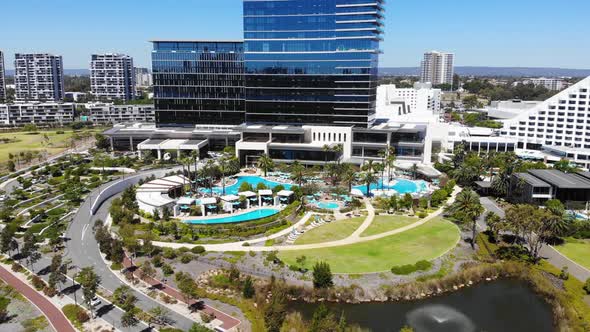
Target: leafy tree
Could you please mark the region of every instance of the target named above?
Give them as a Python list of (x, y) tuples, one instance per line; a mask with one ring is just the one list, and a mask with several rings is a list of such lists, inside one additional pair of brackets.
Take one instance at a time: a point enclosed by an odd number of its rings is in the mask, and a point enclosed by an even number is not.
[(553, 218), (551, 212), (531, 205), (521, 204), (511, 206), (506, 212), (506, 229), (516, 234), (524, 240), (530, 253), (531, 257), (534, 261), (537, 261), (539, 257), (539, 253), (546, 239), (552, 235), (552, 233), (548, 226), (550, 218)]
[(313, 282), (314, 288), (331, 288), (333, 285), (333, 278), (330, 266), (324, 262), (319, 262), (314, 265), (313, 270)]
[(41, 259), (41, 255), (38, 251), (39, 248), (36, 242), (36, 239), (33, 233), (27, 232), (24, 237), (23, 244), (21, 252), (21, 255), (26, 258), (26, 261), (33, 271), (34, 273), (34, 264)]
[(0, 250), (3, 254), (7, 254), (7, 252), (10, 256), (12, 255), (12, 251), (18, 248), (18, 241), (17, 243), (14, 237), (15, 235), (15, 231), (13, 227), (6, 226), (0, 233)]
[(340, 332), (341, 328), (339, 323), (336, 319), (333, 313), (330, 312), (324, 304), (320, 304), (320, 305), (316, 310), (313, 315), (309, 330), (311, 332)]
[(113, 302), (118, 306), (125, 311), (132, 311), (134, 308), (138, 300), (129, 286), (124, 285), (117, 288), (113, 293)]
[(131, 327), (135, 326), (139, 324), (139, 320), (138, 319), (133, 311), (126, 311), (121, 317), (121, 325), (124, 327)]
[(149, 310), (150, 319), (149, 322), (151, 324), (155, 324), (164, 326), (165, 325), (172, 325), (176, 322), (171, 318), (171, 314), (169, 310), (165, 308), (160, 306), (157, 306)]
[(472, 234), (471, 245), (475, 251), (475, 247), (477, 232), (477, 220), (484, 211), (484, 209), (480, 202), (479, 197), (472, 189), (465, 189), (460, 193), (458, 194), (455, 201), (448, 209), (456, 220), (463, 224), (471, 225)]
[(272, 289), (272, 295), (268, 303), (264, 308), (264, 320), (266, 328), (268, 332), (278, 332), (280, 331), (284, 321), (287, 314), (286, 302), (287, 300), (285, 292), (283, 288), (279, 285), (275, 285)]
[(175, 275), (175, 280), (178, 287), (184, 298), (184, 302), (191, 306), (193, 300), (197, 297), (197, 293), (198, 287), (193, 279), (190, 274), (182, 272), (177, 272)]
[(52, 257), (52, 261), (50, 267), (50, 271), (48, 283), (50, 287), (54, 289), (59, 288), (59, 286), (67, 281), (67, 277), (66, 277), (65, 273), (67, 273), (67, 268), (68, 267), (64, 268), (63, 263), (63, 259), (61, 254), (57, 254)]
[(249, 275), (245, 280), (244, 283), (242, 291), (243, 296), (248, 299), (252, 298), (255, 294), (255, 291), (252, 279)]
[(590, 295), (590, 278), (588, 279), (587, 279), (583, 287), (583, 288), (586, 292), (586, 293)]
[(85, 267), (77, 274), (77, 280), (82, 288), (84, 300), (90, 311), (92, 316), (94, 315), (93, 311), (92, 300), (96, 297), (96, 293), (101, 282), (101, 278), (96, 274), (93, 267)]
[(502, 224), (502, 220), (498, 215), (493, 212), (489, 212), (486, 216), (485, 219), (488, 229), (494, 238), (495, 239), (497, 239), (499, 231), (499, 230), (503, 228)]
[(15, 172), (16, 170), (16, 166), (14, 161), (10, 160), (7, 163), (7, 167), (9, 172)]
[(579, 171), (579, 170), (575, 165), (571, 164), (569, 160), (565, 159), (561, 159), (560, 161), (555, 163), (553, 166), (553, 168), (561, 171), (567, 173), (574, 173)]
[(139, 277), (142, 279), (150, 279), (155, 277), (156, 273), (156, 271), (152, 265), (149, 261), (145, 261), (141, 266), (139, 270)]
[(95, 135), (96, 147), (97, 149), (101, 149), (106, 150), (110, 148), (110, 143), (108, 138), (102, 134), (100, 133), (96, 133)]

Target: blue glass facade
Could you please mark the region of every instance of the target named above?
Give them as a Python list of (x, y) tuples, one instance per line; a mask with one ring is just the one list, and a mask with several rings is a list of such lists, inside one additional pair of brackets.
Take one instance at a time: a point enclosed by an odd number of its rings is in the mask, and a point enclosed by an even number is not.
[(383, 0), (244, 0), (244, 37), (246, 93), (246, 120), (250, 123), (275, 124), (295, 124), (338, 125), (368, 127), (374, 121), (379, 49), (382, 31)]
[(244, 58), (242, 42), (223, 42), (197, 41), (193, 42), (179, 41), (154, 41), (153, 45), (152, 62), (156, 116), (156, 123), (160, 126), (177, 127), (181, 126), (193, 127), (197, 124), (214, 124), (237, 125), (242, 124), (245, 120), (244, 81)]

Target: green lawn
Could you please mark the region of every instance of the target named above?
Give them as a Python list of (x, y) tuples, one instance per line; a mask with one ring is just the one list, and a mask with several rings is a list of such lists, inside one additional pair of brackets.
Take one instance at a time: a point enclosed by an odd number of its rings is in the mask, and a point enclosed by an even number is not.
[[(71, 130), (63, 130), (65, 134), (57, 134), (57, 130), (53, 130), (49, 131), (40, 131), (34, 134), (22, 132), (0, 133), (0, 139), (6, 138), (7, 139), (13, 140), (13, 142), (7, 143), (0, 143), (0, 163), (6, 163), (9, 159), (9, 154), (17, 155), (21, 152), (32, 151), (41, 151), (46, 150), (50, 156), (61, 152), (68, 148), (68, 140), (72, 137), (74, 132)], [(92, 133), (98, 132), (98, 130), (91, 130)], [(45, 139), (45, 134), (47, 135), (47, 139)], [(81, 131), (77, 133), (83, 133)]]
[(278, 256), (286, 263), (290, 265), (297, 265), (296, 259), (302, 255), (306, 257), (304, 267), (311, 269), (316, 262), (323, 261), (328, 263), (334, 273), (342, 273), (355, 274), (388, 271), (394, 266), (409, 264), (413, 264), (420, 260), (432, 260), (442, 255), (456, 246), (460, 238), (459, 229), (452, 223), (441, 218), (436, 218), (419, 227), (399, 234), (372, 241), (337, 247), (311, 250), (291, 251), (281, 251)]
[(416, 217), (400, 216), (394, 215), (396, 216), (376, 216), (372, 224), (361, 235), (362, 237), (374, 235), (379, 234), (397, 229), (419, 221), (420, 219)]
[(295, 244), (312, 244), (340, 240), (349, 236), (359, 227), (366, 218), (367, 217), (360, 217), (358, 218), (354, 218), (336, 221), (324, 225), (307, 232), (296, 240)]
[(581, 265), (589, 269), (590, 269), (590, 240), (567, 239), (566, 243), (563, 245), (555, 247), (558, 251), (572, 260)]

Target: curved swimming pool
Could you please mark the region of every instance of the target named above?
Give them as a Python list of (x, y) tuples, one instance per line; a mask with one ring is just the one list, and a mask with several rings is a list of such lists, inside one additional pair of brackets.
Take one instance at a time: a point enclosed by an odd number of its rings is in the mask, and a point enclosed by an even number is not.
[[(277, 186), (282, 185), (285, 190), (290, 190), (292, 186), (291, 184), (288, 184), (270, 181), (262, 177), (258, 176), (240, 176), (235, 184), (225, 187), (225, 191), (226, 195), (237, 195), (239, 191), (240, 186), (245, 182), (250, 184), (255, 192), (257, 186), (261, 183), (265, 185), (268, 189), (272, 189)], [(220, 195), (224, 192), (222, 187), (214, 187), (212, 191), (215, 194)], [(210, 190), (206, 188), (201, 188), (200, 191), (209, 194)]]
[[(428, 187), (426, 182), (421, 180), (417, 181), (413, 181), (404, 179), (395, 179), (395, 184), (393, 185), (384, 184), (381, 178), (377, 183), (373, 183), (369, 186), (371, 191), (375, 190), (379, 190), (383, 187), (384, 190), (394, 190), (398, 193), (404, 195), (402, 194), (410, 193), (410, 194), (427, 191)], [(360, 190), (363, 194), (367, 195), (367, 189), (366, 185), (360, 185), (353, 188)]]
[(256, 220), (261, 219), (272, 216), (279, 213), (281, 211), (277, 209), (260, 209), (258, 210), (252, 211), (245, 213), (236, 215), (232, 215), (225, 217), (207, 219), (197, 220), (186, 220), (185, 222), (190, 224), (201, 225), (221, 224), (232, 223), (238, 223)]

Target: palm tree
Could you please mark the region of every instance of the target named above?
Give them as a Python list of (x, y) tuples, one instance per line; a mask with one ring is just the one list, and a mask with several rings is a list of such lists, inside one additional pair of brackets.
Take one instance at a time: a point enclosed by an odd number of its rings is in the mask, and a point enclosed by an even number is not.
[(212, 198), (213, 196), (213, 180), (216, 173), (216, 170), (217, 166), (213, 160), (208, 160), (202, 171), (204, 176), (207, 180), (208, 188), (211, 195)]
[(351, 192), (353, 183), (356, 179), (356, 173), (352, 165), (350, 164), (344, 164), (343, 167), (341, 175), (342, 181), (346, 183), (348, 186), (348, 191)]
[(377, 177), (375, 175), (372, 171), (368, 171), (364, 173), (362, 177), (362, 182), (366, 185), (367, 193), (367, 197), (370, 197), (371, 193), (370, 192), (370, 185), (376, 181), (377, 181)]
[(373, 166), (373, 170), (378, 173), (381, 173), (381, 190), (384, 190), (384, 182), (383, 180), (385, 168), (384, 164), (378, 163)]
[(298, 183), (299, 187), (301, 187), (305, 179), (305, 168), (299, 161), (295, 161), (291, 166), (290, 169), (291, 175), (291, 179), (297, 183)]
[(418, 171), (418, 167), (416, 163), (414, 163), (411, 167), (411, 172), (414, 180), (416, 180)]
[(335, 154), (337, 157), (337, 164), (340, 164), (341, 159), (340, 156), (343, 151), (343, 147), (342, 144), (337, 144), (332, 150)]
[[(183, 190), (186, 190), (186, 176), (190, 176), (190, 166), (192, 162), (192, 159), (189, 157), (181, 157), (180, 160), (181, 165), (182, 163), (183, 171)], [(185, 174), (185, 165), (187, 169), (186, 172)]]
[(324, 165), (326, 166), (328, 162), (328, 152), (332, 151), (331, 150), (330, 146), (328, 144), (324, 144), (322, 148), (322, 150), (324, 153)]
[(274, 167), (274, 162), (271, 157), (267, 154), (262, 154), (258, 160), (257, 164), (258, 168), (262, 169), (264, 173), (264, 177), (268, 176), (267, 175), (267, 172)]
[(386, 159), (386, 164), (388, 168), (388, 175), (389, 179), (387, 180), (391, 181), (392, 179), (392, 170), (395, 164), (396, 157), (395, 152), (395, 148), (390, 146), (388, 149), (388, 151)]
[(192, 150), (194, 151), (191, 151), (191, 159), (193, 160), (195, 169), (194, 176), (194, 180), (193, 180), (195, 184), (194, 187), (194, 192), (196, 193), (198, 190), (198, 182), (197, 178), (198, 174), (198, 165), (199, 153), (200, 152)]
[(225, 174), (227, 170), (228, 165), (228, 161), (225, 156), (218, 160), (218, 166), (222, 176), (222, 195), (225, 196)]
[(472, 190), (468, 188), (463, 190), (462, 192), (458, 194), (455, 201), (448, 209), (456, 219), (465, 224), (471, 224), (472, 234), (471, 246), (475, 250), (476, 237), (477, 233), (477, 220), (484, 211), (484, 207), (480, 204), (480, 197)]

